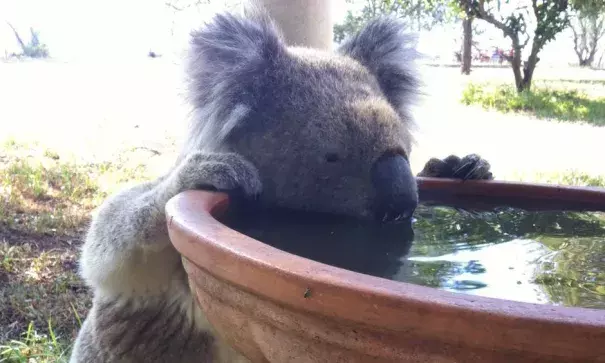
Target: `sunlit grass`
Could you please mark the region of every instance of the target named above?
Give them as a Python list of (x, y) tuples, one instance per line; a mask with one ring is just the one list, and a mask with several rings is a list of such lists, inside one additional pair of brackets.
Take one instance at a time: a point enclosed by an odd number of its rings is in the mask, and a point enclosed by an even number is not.
[(527, 113), (543, 119), (548, 119), (569, 122), (584, 122), (598, 126), (605, 126), (605, 98), (589, 94), (582, 90), (564, 87), (555, 82), (536, 82), (530, 91), (518, 93), (513, 85), (505, 84), (483, 84), (469, 83), (463, 93), (461, 102), (466, 105), (479, 105), (486, 109), (494, 109), (504, 113), (517, 112)]
[(0, 148), (0, 362), (67, 362), (67, 354), (80, 326), (80, 318), (86, 315), (90, 305), (90, 293), (84, 285), (77, 273), (78, 250), (92, 211), (110, 194), (127, 184), (149, 178), (145, 166), (127, 167), (119, 160), (114, 162), (80, 163), (38, 145), (25, 145), (9, 139)]
[(29, 324), (21, 339), (17, 340), (9, 340), (6, 344), (0, 345), (0, 362), (7, 363), (51, 363), (68, 362), (69, 358), (69, 343), (59, 339), (55, 335), (51, 320), (49, 319), (47, 329), (49, 334), (40, 334), (35, 328), (33, 323)]
[(74, 161), (63, 160), (51, 150), (28, 147), (8, 141), (0, 154), (5, 160), (0, 163), (0, 224), (7, 228), (29, 233), (42, 234), (62, 234), (71, 232), (81, 226), (89, 218), (89, 212), (118, 187), (124, 183), (144, 179), (146, 170), (143, 166), (133, 169), (123, 167), (116, 163), (107, 162), (94, 164), (79, 164)]
[(512, 181), (518, 181), (550, 184), (574, 186), (589, 187), (601, 187), (605, 188), (605, 175), (594, 175), (584, 172), (576, 170), (565, 170), (567, 171), (553, 172), (516, 173), (512, 173), (508, 175), (503, 175), (501, 179)]

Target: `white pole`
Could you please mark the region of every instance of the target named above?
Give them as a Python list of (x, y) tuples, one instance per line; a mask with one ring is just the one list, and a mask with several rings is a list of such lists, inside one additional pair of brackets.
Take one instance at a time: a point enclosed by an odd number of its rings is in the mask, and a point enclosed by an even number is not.
[(281, 29), (289, 45), (314, 48), (331, 51), (333, 43), (333, 17), (332, 12), (333, 0), (260, 0), (260, 2), (265, 8)]

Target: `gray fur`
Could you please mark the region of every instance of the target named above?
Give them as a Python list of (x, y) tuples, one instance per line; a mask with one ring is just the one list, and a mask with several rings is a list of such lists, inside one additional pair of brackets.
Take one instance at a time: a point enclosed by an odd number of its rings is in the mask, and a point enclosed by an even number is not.
[(357, 34), (344, 41), (338, 51), (355, 59), (365, 66), (373, 73), (386, 97), (398, 111), (405, 122), (412, 122), (412, 118), (409, 112), (409, 106), (417, 99), (420, 82), (414, 63), (420, 55), (415, 46), (417, 40), (414, 35), (404, 32), (406, 26), (401, 19), (392, 16), (378, 17), (371, 21)]
[(211, 328), (196, 304), (187, 284), (187, 278), (179, 255), (171, 245), (167, 233), (164, 206), (169, 199), (183, 191), (200, 187), (211, 187), (221, 190), (231, 190), (237, 186), (250, 196), (260, 193), (260, 181), (254, 167), (237, 155), (231, 153), (221, 154), (196, 152), (190, 154), (166, 176), (125, 190), (106, 200), (95, 215), (86, 237), (81, 256), (81, 274), (94, 293), (93, 305), (78, 336), (70, 362), (233, 362), (236, 355), (211, 336)]
[(190, 102), (195, 105), (193, 120), (184, 151), (203, 148), (205, 150), (220, 147), (225, 137), (250, 110), (255, 105), (256, 95), (260, 91), (259, 84), (264, 76), (285, 51), (283, 37), (271, 19), (259, 8), (247, 7), (244, 17), (233, 14), (219, 14), (202, 29), (192, 32), (187, 68)]
[(244, 195), (264, 204), (301, 209), (345, 214), (361, 218), (371, 217), (370, 206), (375, 194), (369, 175), (373, 164), (382, 155), (390, 153), (410, 156), (412, 140), (409, 128), (413, 120), (406, 107), (416, 88), (408, 43), (401, 34), (403, 24), (389, 20), (376, 20), (335, 54), (308, 49), (286, 47), (274, 25), (263, 12), (256, 11), (244, 17), (222, 13), (192, 35), (189, 71), (191, 101), (195, 110), (195, 118), (180, 156), (172, 169), (156, 180), (126, 189), (106, 200), (93, 218), (82, 250), (81, 274), (94, 293), (93, 305), (79, 333), (70, 363), (121, 362), (242, 362), (246, 360), (220, 341), (198, 307), (190, 291), (180, 257), (168, 238), (164, 208), (169, 199), (187, 189), (208, 188), (225, 191), (240, 189)]

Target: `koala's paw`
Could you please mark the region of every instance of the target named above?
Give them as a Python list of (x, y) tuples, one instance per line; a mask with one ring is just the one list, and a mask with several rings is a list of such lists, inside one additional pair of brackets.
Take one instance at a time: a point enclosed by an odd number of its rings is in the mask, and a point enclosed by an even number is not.
[(256, 167), (239, 155), (234, 153), (213, 153), (195, 152), (188, 155), (176, 170), (176, 176), (179, 191), (198, 189), (204, 189), (213, 188), (217, 190), (226, 192), (240, 190), (248, 197), (255, 197), (259, 195), (262, 189), (262, 184)]
[(442, 160), (435, 158), (430, 159), (425, 165), (423, 170), (417, 175), (423, 177), (454, 178), (465, 180), (493, 180), (494, 176), (490, 170), (491, 166), (487, 161), (476, 154), (471, 154), (460, 158), (453, 154)]

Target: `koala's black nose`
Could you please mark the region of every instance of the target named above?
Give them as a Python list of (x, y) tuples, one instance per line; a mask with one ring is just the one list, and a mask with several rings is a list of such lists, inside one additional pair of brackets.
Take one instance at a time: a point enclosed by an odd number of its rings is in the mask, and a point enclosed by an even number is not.
[(390, 222), (402, 220), (410, 218), (414, 212), (418, 204), (418, 196), (417, 183), (406, 158), (398, 154), (387, 154), (377, 160), (373, 166), (371, 171), (372, 182), (376, 191), (376, 197), (374, 209), (376, 214), (376, 218), (384, 222)]

